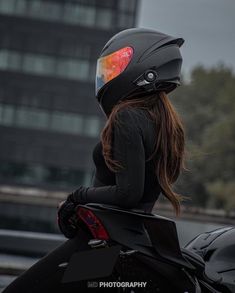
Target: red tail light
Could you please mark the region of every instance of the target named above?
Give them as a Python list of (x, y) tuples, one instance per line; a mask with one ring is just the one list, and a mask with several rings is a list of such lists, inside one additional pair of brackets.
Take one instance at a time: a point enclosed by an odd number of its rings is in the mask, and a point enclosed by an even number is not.
[(106, 240), (110, 239), (109, 238), (109, 236), (106, 230), (101, 222), (96, 216), (93, 212), (88, 209), (81, 207), (79, 207), (77, 212), (78, 216), (87, 226), (95, 239)]

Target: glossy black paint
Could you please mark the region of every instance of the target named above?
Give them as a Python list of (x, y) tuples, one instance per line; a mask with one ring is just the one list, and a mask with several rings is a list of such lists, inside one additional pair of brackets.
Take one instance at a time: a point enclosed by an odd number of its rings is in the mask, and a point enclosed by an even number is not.
[[(136, 210), (122, 209), (111, 206), (93, 203), (85, 205), (79, 205), (90, 210), (98, 217), (109, 234), (110, 238), (106, 249), (111, 246), (117, 244), (121, 246), (121, 251), (128, 251), (132, 253), (126, 257), (139, 261), (139, 266), (144, 274), (147, 270), (154, 272), (161, 288), (160, 292), (169, 292), (164, 290), (164, 281), (167, 291), (172, 285), (175, 292), (186, 292), (205, 293), (209, 292), (218, 293), (220, 292), (227, 293), (235, 292), (233, 285), (233, 272), (234, 268), (226, 257), (230, 256), (232, 260), (233, 254), (229, 249), (224, 260), (224, 264), (227, 263), (226, 271), (222, 273), (211, 266), (210, 267), (206, 261), (193, 247), (196, 247), (194, 240), (185, 248), (180, 248), (175, 223), (171, 220), (161, 216), (145, 213), (140, 210)], [(228, 247), (233, 247), (235, 241), (233, 233), (234, 228), (230, 228), (226, 230)], [(218, 238), (213, 247), (221, 248), (221, 246), (226, 247), (225, 242), (221, 242)], [(214, 236), (208, 234), (206, 239), (215, 240)], [(201, 234), (199, 238), (204, 236), (205, 239), (205, 234)], [(213, 244), (208, 240), (208, 244)]]

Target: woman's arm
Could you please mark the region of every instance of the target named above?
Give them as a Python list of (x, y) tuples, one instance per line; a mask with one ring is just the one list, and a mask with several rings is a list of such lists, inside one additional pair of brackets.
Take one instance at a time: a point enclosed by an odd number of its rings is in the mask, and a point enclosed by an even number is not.
[(114, 125), (113, 150), (113, 159), (118, 161), (124, 167), (115, 173), (116, 181), (116, 185), (111, 185), (96, 187), (80, 188), (79, 191), (77, 200), (82, 203), (86, 203), (90, 202), (95, 203), (99, 203), (115, 205), (126, 208), (131, 208), (135, 207), (143, 196), (145, 175), (145, 152), (141, 130), (139, 126), (138, 114), (133, 109), (124, 109), (117, 113), (119, 123)]

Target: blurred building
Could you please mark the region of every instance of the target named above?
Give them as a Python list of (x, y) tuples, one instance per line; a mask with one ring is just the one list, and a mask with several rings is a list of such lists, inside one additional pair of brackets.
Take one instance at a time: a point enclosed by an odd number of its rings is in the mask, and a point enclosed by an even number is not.
[(9, 185), (20, 185), (35, 186), (47, 189), (66, 189), (83, 184), (90, 184), (93, 170), (92, 149), (99, 139), (99, 134), (104, 122), (104, 118), (94, 97), (94, 88), (95, 66), (96, 59), (104, 43), (116, 32), (135, 25), (138, 4), (138, 0), (10, 0), (0, 0), (0, 147), (0, 184)]

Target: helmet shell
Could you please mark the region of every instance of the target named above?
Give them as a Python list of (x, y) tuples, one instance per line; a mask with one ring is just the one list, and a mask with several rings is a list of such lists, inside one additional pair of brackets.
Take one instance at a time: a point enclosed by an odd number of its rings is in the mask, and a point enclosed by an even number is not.
[[(106, 44), (100, 54), (100, 58), (107, 56), (125, 47), (131, 47), (133, 50), (133, 56), (125, 70), (116, 77), (105, 84), (97, 92), (96, 97), (102, 108), (106, 114), (110, 113), (114, 105), (116, 105), (118, 101), (127, 98), (132, 94), (138, 92), (145, 93), (163, 90), (170, 93), (176, 86), (180, 84), (180, 75), (182, 60), (179, 48), (185, 41), (181, 38), (176, 38), (157, 31), (156, 30), (139, 28), (133, 28), (122, 31), (111, 38)], [(148, 80), (148, 73), (151, 78), (153, 72), (155, 77), (153, 81)]]

